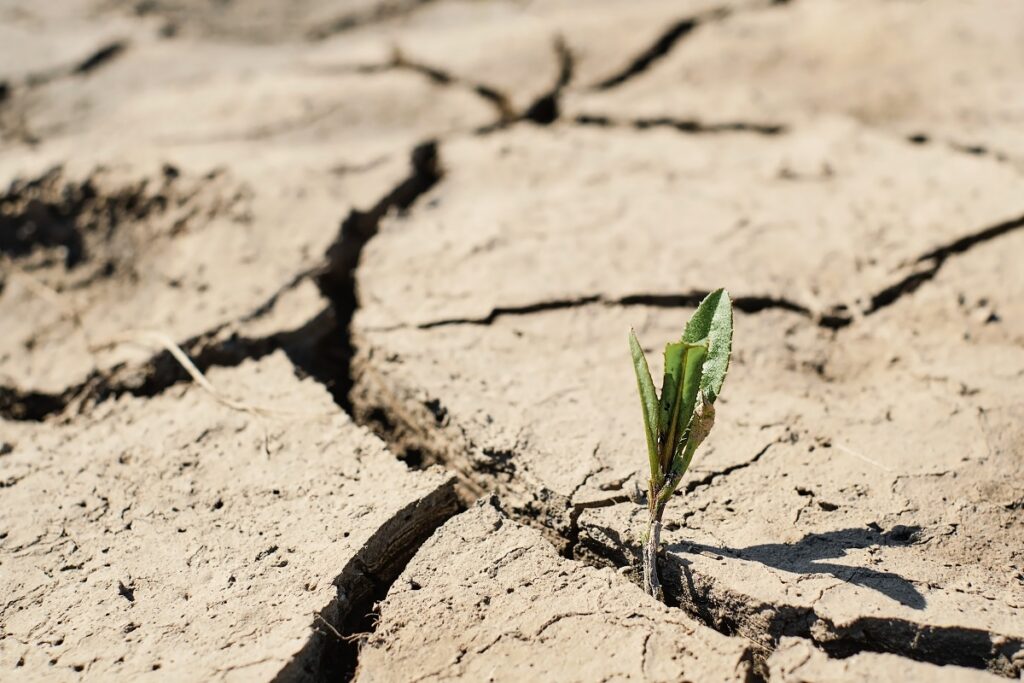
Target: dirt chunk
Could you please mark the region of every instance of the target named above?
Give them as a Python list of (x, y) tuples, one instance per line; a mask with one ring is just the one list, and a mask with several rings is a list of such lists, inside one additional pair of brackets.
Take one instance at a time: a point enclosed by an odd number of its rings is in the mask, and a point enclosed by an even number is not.
[[(302, 203), (281, 202), (277, 191), (256, 191), (253, 185), (225, 169), (203, 170), (166, 163), (156, 167), (124, 163), (83, 173), (55, 168), (35, 178), (13, 182), (0, 198), (4, 253), (9, 257), (3, 267), (0, 313), (9, 324), (0, 343), (0, 384), (20, 390), (58, 394), (81, 385), (91, 374), (105, 375), (121, 365), (144, 362), (155, 350), (137, 338), (140, 332), (158, 332), (179, 345), (263, 317), (284, 291), (296, 286), (318, 264), (335, 236), (343, 208), (324, 187), (307, 186)], [(320, 311), (306, 308), (307, 320)]]
[(728, 638), (694, 622), (681, 613), (653, 603), (642, 591), (609, 569), (595, 569), (560, 558), (537, 531), (519, 525), (486, 501), (446, 523), (422, 548), (395, 583), (382, 605), (377, 631), (361, 652), (359, 682), (405, 681), (413, 670), (425, 681), (452, 680), (594, 680), (611, 677), (617, 680), (673, 681), (678, 680), (745, 681), (750, 670), (750, 651), (744, 640)]
[[(964, 153), (1008, 158), (1024, 164), (1024, 140), (1019, 131), (1024, 105), (1012, 86), (1023, 76), (1020, 58), (1024, 21), (1022, 7), (992, 0), (965, 5), (955, 0), (941, 0), (923, 14), (918, 6), (874, 0), (852, 4), (838, 0), (808, 3), (777, 3), (760, 11), (735, 12), (720, 21), (705, 22), (652, 67), (608, 90), (576, 90), (565, 99), (568, 116), (601, 115), (623, 120), (666, 120), (703, 122), (767, 120), (798, 125), (823, 115), (840, 114), (918, 141), (951, 145)], [(1013, 54), (1018, 57), (1011, 68), (1000, 55)], [(941, 45), (942, 57), (936, 59), (935, 48)]]
[(5, 422), (13, 450), (0, 460), (0, 557), (5, 577), (5, 608), (1, 618), (0, 667), (9, 676), (73, 678), (82, 672), (95, 679), (137, 677), (156, 670), (169, 677), (252, 680), (323, 671), (326, 653), (350, 610), (369, 610), (370, 595), (393, 578), (420, 542), (457, 509), (450, 477), (438, 471), (409, 474), (379, 441), (351, 423), (316, 382), (298, 380), (285, 356), (276, 354), (263, 360), (209, 373), (209, 380), (225, 395), (270, 410), (263, 417), (226, 408), (197, 386), (149, 399), (127, 398), (102, 404), (93, 420), (60, 427)]
[[(513, 515), (549, 529), (567, 555), (620, 567), (633, 564), (645, 508), (628, 502), (633, 483), (645, 488), (642, 428), (625, 338), (634, 326), (660, 375), (660, 344), (678, 337), (694, 302), (685, 293), (726, 283), (738, 297), (756, 288), (792, 302), (803, 291), (850, 301), (851, 322), (837, 332), (803, 311), (776, 305), (737, 312), (735, 355), (715, 427), (669, 509), (664, 570), (673, 601), (725, 633), (740, 633), (770, 649), (786, 634), (808, 637), (837, 657), (877, 648), (925, 660), (1019, 674), (1024, 643), (1024, 583), (1019, 579), (1024, 538), (1014, 483), (1024, 474), (1019, 419), (1022, 327), (1012, 292), (1022, 230), (961, 243), (963, 224), (920, 213), (912, 193), (895, 193), (878, 161), (886, 150), (898, 156), (920, 149), (854, 128), (826, 126), (852, 163), (803, 197), (779, 223), (808, 230), (790, 250), (781, 228), (747, 241), (737, 223), (717, 236), (729, 257), (690, 251), (670, 237), (687, 225), (711, 226), (710, 215), (686, 203), (690, 187), (712, 197), (716, 166), (726, 164), (733, 144), (760, 160), (802, 147), (799, 137), (716, 141), (705, 174), (677, 172), (685, 181), (661, 212), (642, 202), (610, 199), (624, 182), (579, 160), (591, 152), (626, 160), (646, 134), (547, 136), (546, 130), (513, 130), (464, 147), (442, 148), (450, 173), (405, 217), (388, 222), (366, 249), (359, 281), (363, 307), (355, 317), (357, 381), (353, 401), (361, 418), (379, 427), (398, 451), (449, 464), (474, 491), (499, 491)], [(827, 223), (849, 228), (819, 233), (835, 236), (866, 228), (857, 218), (864, 201), (895, 221), (877, 232), (893, 249), (881, 250), (869, 239), (845, 250), (809, 236)], [(861, 308), (858, 295), (924, 266), (923, 272), (875, 309)], [(743, 195), (769, 212), (786, 179), (775, 186), (751, 181)], [(699, 158), (700, 139), (690, 153), (649, 155), (634, 170), (661, 163), (679, 168)], [(1006, 193), (1000, 207), (963, 196), (952, 203), (993, 219), (1016, 202)], [(935, 149), (950, 180), (979, 160)], [(511, 172), (528, 161), (537, 183), (517, 194)], [(576, 157), (534, 154), (547, 143), (576, 147)], [(819, 228), (807, 220), (812, 194), (822, 201)], [(502, 186), (502, 196), (482, 201), (483, 177), (493, 173), (487, 186)], [(592, 191), (569, 178), (592, 173)], [(1010, 183), (1012, 170), (983, 162)], [(743, 201), (714, 202), (727, 214)], [(658, 135), (664, 153), (677, 139)], [(846, 266), (826, 254), (852, 254)], [(958, 244), (933, 257), (936, 243)], [(668, 168), (655, 182), (673, 186)], [(849, 180), (850, 204), (838, 199)], [(880, 154), (852, 162), (870, 147)]]
[(823, 652), (814, 648), (807, 640), (788, 638), (783, 640), (778, 649), (768, 660), (771, 680), (783, 683), (902, 683), (906, 681), (934, 681), (938, 683), (997, 683), (1006, 679), (988, 673), (954, 666), (940, 667), (887, 654), (863, 653), (842, 660), (831, 659)]
[[(936, 147), (916, 147), (845, 121), (823, 119), (791, 134), (767, 137), (740, 133), (688, 137), (668, 130), (542, 129), (522, 126), (485, 138), (454, 141), (440, 149), (447, 176), (406, 218), (388, 222), (367, 249), (359, 277), (365, 303), (359, 322), (363, 328), (488, 322), (496, 316), (596, 302), (692, 305), (716, 283), (725, 282), (746, 311), (773, 306), (824, 317), (840, 312), (846, 317), (878, 307), (874, 296), (933, 263), (926, 254), (1005, 222), (1024, 225), (1024, 203), (1019, 199), (1017, 174), (1010, 168)], [(921, 170), (913, 173), (893, 172), (898, 168)]]

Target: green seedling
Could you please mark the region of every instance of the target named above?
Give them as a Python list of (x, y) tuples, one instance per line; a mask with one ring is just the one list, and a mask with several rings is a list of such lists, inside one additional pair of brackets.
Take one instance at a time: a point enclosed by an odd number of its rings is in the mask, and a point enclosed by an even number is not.
[(661, 523), (665, 508), (691, 462), (696, 450), (707, 436), (714, 423), (715, 415), (714, 403), (720, 392), (728, 370), (731, 352), (733, 318), (731, 301), (725, 289), (719, 289), (705, 297), (687, 323), (680, 341), (667, 344), (664, 353), (665, 369), (660, 398), (656, 392), (646, 358), (634, 332), (630, 331), (630, 345), (642, 408), (650, 470), (648, 493), (649, 520), (643, 543), (642, 555), (645, 591), (663, 602), (664, 597), (657, 573), (657, 555), (660, 542)]

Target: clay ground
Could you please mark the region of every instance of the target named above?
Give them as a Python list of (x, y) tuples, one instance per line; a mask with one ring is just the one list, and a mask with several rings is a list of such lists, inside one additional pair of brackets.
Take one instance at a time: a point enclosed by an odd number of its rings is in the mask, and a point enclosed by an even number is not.
[[(0, 680), (717, 681), (995, 681), (1022, 678), (1024, 663), (1024, 4), (1002, 0), (591, 0), (333, 0), (73, 0), (0, 4)], [(625, 334), (634, 326), (659, 376), (661, 344), (676, 337), (702, 295), (728, 286), (736, 304), (734, 355), (714, 429), (668, 509), (661, 566), (668, 605), (642, 594), (636, 569), (647, 456)]]

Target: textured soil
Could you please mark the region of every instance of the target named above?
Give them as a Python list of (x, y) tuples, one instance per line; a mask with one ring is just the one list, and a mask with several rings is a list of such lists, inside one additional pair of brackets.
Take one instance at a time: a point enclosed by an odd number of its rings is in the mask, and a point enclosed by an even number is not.
[[(0, 680), (717, 681), (994, 681), (1024, 678), (1024, 109), (1024, 6), (999, 0), (908, 2), (885, 0), (731, 0), (555, 2), (80, 0), (32, 4), (0, 0), (0, 587)], [(661, 344), (675, 337), (704, 293), (726, 285), (736, 305), (734, 356), (714, 429), (667, 511), (661, 567), (668, 605), (657, 604), (636, 586), (646, 458), (625, 333), (635, 327), (659, 376)]]

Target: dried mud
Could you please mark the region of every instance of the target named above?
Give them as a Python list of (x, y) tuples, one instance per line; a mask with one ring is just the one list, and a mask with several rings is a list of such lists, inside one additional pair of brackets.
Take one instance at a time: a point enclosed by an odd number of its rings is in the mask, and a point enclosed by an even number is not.
[[(23, 680), (449, 680), (998, 681), (1024, 676), (1024, 269), (1023, 155), (1019, 9), (995, 0), (933, 3), (603, 0), (584, 12), (570, 2), (232, 2), (76, 0), (38, 7), (0, 1), (0, 577), (0, 678)], [(645, 457), (625, 334), (634, 326), (653, 361), (708, 289), (729, 287), (737, 304), (735, 354), (716, 426), (668, 510), (661, 567), (669, 605), (657, 605), (635, 585)]]

